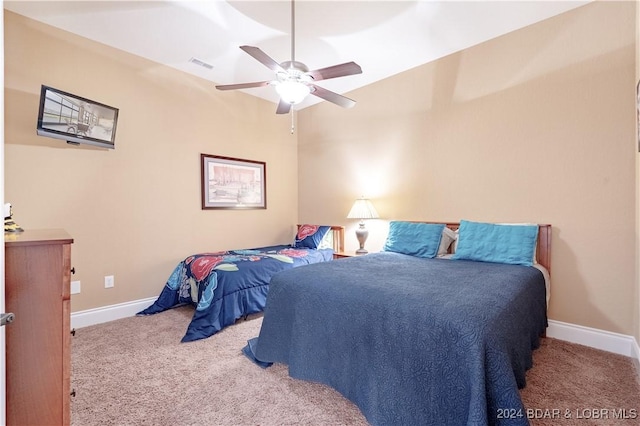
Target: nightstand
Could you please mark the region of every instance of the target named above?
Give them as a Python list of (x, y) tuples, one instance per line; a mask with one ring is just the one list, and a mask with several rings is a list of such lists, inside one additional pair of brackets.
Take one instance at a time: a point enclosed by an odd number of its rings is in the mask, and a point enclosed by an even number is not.
[(333, 255), (333, 260), (338, 259), (352, 257), (361, 256), (365, 254), (357, 254), (354, 252), (335, 252)]

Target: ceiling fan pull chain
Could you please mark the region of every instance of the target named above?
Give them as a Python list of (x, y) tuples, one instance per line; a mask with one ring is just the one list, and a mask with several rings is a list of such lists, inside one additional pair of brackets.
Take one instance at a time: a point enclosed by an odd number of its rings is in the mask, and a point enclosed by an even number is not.
[(294, 116), (293, 109), (292, 107), (290, 111), (291, 119), (291, 134), (294, 134), (295, 127), (294, 122)]

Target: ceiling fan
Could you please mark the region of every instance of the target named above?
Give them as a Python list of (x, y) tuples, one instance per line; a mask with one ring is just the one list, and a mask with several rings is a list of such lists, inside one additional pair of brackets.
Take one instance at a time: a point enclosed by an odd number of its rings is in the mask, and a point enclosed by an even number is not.
[(275, 80), (225, 85), (217, 85), (216, 88), (220, 90), (229, 90), (253, 88), (273, 85), (280, 98), (275, 114), (285, 114), (290, 112), (292, 105), (300, 103), (310, 94), (346, 108), (354, 107), (356, 101), (316, 85), (317, 81), (324, 80), (362, 73), (361, 67), (354, 62), (350, 62), (310, 71), (304, 63), (295, 60), (295, 11), (294, 0), (291, 0), (291, 60), (280, 63), (277, 62), (257, 47), (244, 45), (239, 47), (244, 51), (276, 73)]

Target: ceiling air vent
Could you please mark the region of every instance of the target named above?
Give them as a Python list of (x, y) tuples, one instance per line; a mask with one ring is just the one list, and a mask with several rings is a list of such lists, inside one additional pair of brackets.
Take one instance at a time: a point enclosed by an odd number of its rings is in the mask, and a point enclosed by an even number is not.
[(194, 57), (193, 57), (188, 61), (202, 67), (209, 69), (213, 69), (214, 68), (213, 65), (212, 65)]

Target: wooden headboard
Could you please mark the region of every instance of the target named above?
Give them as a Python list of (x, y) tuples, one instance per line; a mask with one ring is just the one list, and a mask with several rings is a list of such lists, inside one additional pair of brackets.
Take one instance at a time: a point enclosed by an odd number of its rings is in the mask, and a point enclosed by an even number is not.
[(333, 250), (337, 253), (344, 252), (344, 244), (345, 226), (331, 226), (331, 231), (333, 234)]
[(539, 230), (537, 244), (537, 250), (536, 255), (538, 262), (547, 269), (550, 274), (551, 270), (551, 248), (552, 226), (549, 224), (539, 224)]
[[(344, 252), (344, 243), (345, 227), (337, 225), (335, 226), (331, 226), (330, 232), (332, 232), (333, 249), (335, 253)], [(299, 228), (302, 224), (298, 224), (297, 227)]]
[[(539, 224), (538, 239), (537, 238), (536, 256), (538, 263), (544, 266), (551, 274), (551, 248), (552, 226), (549, 224)], [(455, 231), (459, 228), (459, 223), (453, 222), (446, 222), (445, 226)], [(424, 222), (427, 223), (443, 223), (441, 222)]]

